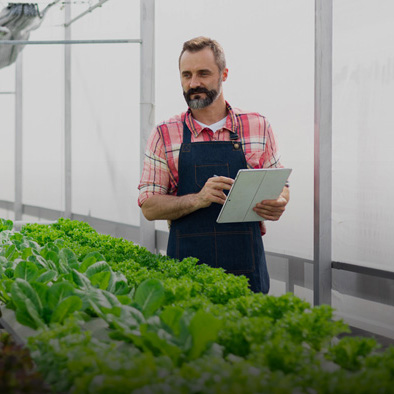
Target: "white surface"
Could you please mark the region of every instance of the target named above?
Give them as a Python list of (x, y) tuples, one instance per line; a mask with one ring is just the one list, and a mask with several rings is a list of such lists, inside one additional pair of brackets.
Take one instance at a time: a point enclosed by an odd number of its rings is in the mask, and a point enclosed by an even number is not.
[(341, 318), (348, 324), (358, 328), (394, 339), (394, 307), (390, 305), (387, 305), (355, 297), (349, 295), (345, 295), (333, 290), (332, 293), (332, 306), (336, 310), (335, 315), (340, 318)]
[(270, 286), (269, 293), (267, 293), (271, 296), (280, 296), (286, 294), (286, 283), (281, 281), (275, 280), (271, 278), (270, 281)]
[[(197, 4), (190, 0), (156, 1), (156, 123), (185, 110), (178, 72), (178, 58), (183, 42), (194, 36), (206, 35), (219, 40), (226, 52), (229, 76), (223, 87), (226, 99), (235, 107), (260, 112), (271, 124), (278, 141), (282, 164), (293, 169), (290, 185), (290, 202), (279, 222), (266, 222), (267, 230), (264, 240), (266, 250), (313, 259), (313, 192), (314, 2), (310, 0), (291, 1), (247, 0), (202, 0)], [(394, 166), (394, 118), (391, 113), (394, 100), (394, 2), (390, 0), (334, 0), (333, 75), (333, 259), (360, 265), (377, 265), (390, 269), (394, 252), (394, 210), (390, 197), (394, 192), (391, 170)], [(77, 213), (138, 225), (140, 211), (137, 205), (139, 174), (139, 49), (137, 44), (73, 46), (73, 207)], [(24, 47), (24, 203), (57, 209), (63, 209), (63, 46)], [(139, 0), (119, 0), (108, 2), (72, 25), (74, 39), (117, 38), (139, 38)], [(14, 199), (14, 96), (0, 95), (1, 136), (0, 153), (0, 200)], [(50, 10), (42, 26), (31, 34), (30, 40), (63, 39), (63, 12), (60, 5)], [(14, 66), (0, 70), (0, 91), (14, 90)], [(73, 4), (73, 17), (86, 10), (89, 4)], [(157, 221), (156, 228), (166, 229), (166, 221)]]
[[(267, 117), (276, 136), (283, 166), (293, 168), (290, 185), (291, 199), (282, 218), (277, 222), (266, 222), (267, 230), (264, 240), (266, 250), (287, 254), (309, 259), (313, 259), (313, 168), (314, 100), (314, 2), (310, 0), (287, 1), (257, 0), (247, 0), (242, 2), (234, 0), (202, 0), (197, 4), (190, 0), (156, 1), (156, 44), (157, 48), (156, 67), (156, 122), (167, 119), (174, 114), (184, 111), (186, 107), (181, 88), (178, 70), (178, 58), (183, 42), (195, 36), (204, 35), (214, 38), (221, 43), (226, 54), (229, 77), (223, 85), (224, 95), (231, 105), (245, 110), (256, 111)], [(164, 229), (166, 225), (159, 222), (156, 228)]]
[[(242, 3), (234, 0), (200, 1), (198, 7), (190, 0), (156, 1), (156, 123), (186, 109), (178, 74), (178, 58), (183, 42), (194, 36), (206, 35), (216, 39), (223, 45), (227, 58), (229, 77), (223, 87), (226, 99), (235, 107), (259, 112), (268, 118), (277, 137), (283, 165), (294, 169), (291, 188), (291, 202), (283, 219), (274, 225), (270, 223), (265, 244), (268, 250), (311, 258), (312, 252), (313, 174), (313, 75), (314, 43), (313, 39), (314, 5), (310, 0), (275, 2), (264, 0), (248, 0)], [(76, 45), (72, 47), (72, 126), (73, 162), (72, 207), (75, 212), (138, 226), (140, 210), (137, 205), (139, 174), (139, 44), (120, 45)], [(24, 160), (23, 203), (56, 209), (64, 209), (63, 124), (63, 47), (53, 45), (44, 47), (34, 46), (24, 48)], [(72, 39), (127, 38), (139, 38), (139, 0), (119, 0), (108, 2), (72, 25)], [(0, 173), (0, 199), (9, 200), (13, 198), (13, 96), (6, 96), (7, 107), (0, 107), (3, 121), (3, 109), (7, 108), (7, 120), (2, 123), (1, 133), (7, 133), (7, 147), (0, 146), (4, 166)], [(63, 11), (60, 5), (52, 8), (41, 27), (31, 34), (30, 40), (63, 39)], [(11, 68), (0, 71), (0, 90), (9, 90), (14, 77)], [(71, 4), (74, 17), (86, 10), (89, 4)], [(303, 147), (301, 156), (295, 146), (301, 140)], [(166, 223), (157, 222), (157, 227), (166, 227)], [(298, 231), (301, 222), (304, 230)]]
[(394, 183), (392, 182), (394, 163), (393, 149), (394, 145), (394, 119), (392, 115), (394, 99), (394, 27), (392, 16), (394, 12), (394, 3), (390, 0), (380, 0), (373, 2), (366, 0), (334, 1), (334, 28), (333, 45), (334, 49), (333, 82), (333, 241), (332, 257), (334, 261), (340, 261), (359, 265), (392, 269), (394, 252), (394, 209), (389, 196), (394, 195)]
[(239, 170), (225, 202), (218, 216), (217, 221), (219, 223), (262, 221), (262, 219), (253, 209), (258, 203), (264, 200), (270, 200), (277, 199), (282, 191), (287, 180), (291, 172), (291, 169), (276, 168), (274, 169), (257, 169)]

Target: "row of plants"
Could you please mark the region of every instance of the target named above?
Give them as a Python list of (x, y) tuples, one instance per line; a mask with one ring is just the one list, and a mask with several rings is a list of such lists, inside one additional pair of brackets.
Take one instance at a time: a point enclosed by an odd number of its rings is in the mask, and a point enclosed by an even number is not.
[(275, 297), (252, 293), (248, 288), (246, 278), (226, 274), (223, 270), (211, 268), (190, 257), (180, 262), (160, 255), (153, 255), (145, 249), (126, 240), (98, 233), (86, 223), (61, 219), (51, 226), (32, 224), (24, 226), (20, 232), (14, 232), (10, 221), (0, 220), (0, 299), (4, 307), (14, 311), (18, 322), (30, 328), (32, 334), (26, 343), (37, 368), (55, 393), (199, 393), (347, 393), (394, 392), (394, 349), (390, 348), (382, 352), (374, 339), (351, 337), (337, 338), (338, 334), (347, 332), (348, 328), (343, 322), (334, 320), (332, 308), (326, 305), (312, 308), (309, 304), (291, 294)]
[(121, 238), (116, 238), (98, 233), (86, 223), (62, 219), (50, 226), (35, 224), (26, 225), (22, 230), (23, 235), (31, 237), (42, 246), (46, 244), (55, 242), (74, 251), (78, 258), (82, 259), (91, 252), (99, 252), (113, 269), (125, 273), (131, 285), (138, 285), (148, 278), (154, 277), (160, 280), (168, 280), (166, 284), (167, 296), (171, 302), (182, 298), (187, 299), (198, 294), (204, 295), (208, 302), (224, 304), (230, 299), (250, 294), (246, 278), (226, 274), (223, 269), (213, 269), (204, 264), (198, 264), (197, 259), (188, 258), (178, 262), (161, 255), (155, 255), (133, 243)]

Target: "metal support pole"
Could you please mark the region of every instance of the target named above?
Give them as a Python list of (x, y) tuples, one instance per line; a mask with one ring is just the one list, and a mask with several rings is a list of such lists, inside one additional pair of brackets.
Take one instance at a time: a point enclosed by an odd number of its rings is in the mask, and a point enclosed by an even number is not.
[(332, 14), (333, 0), (315, 0), (315, 101), (314, 132), (315, 136), (314, 145), (314, 305), (331, 304), (332, 275), (331, 270), (331, 242), (332, 238), (331, 231), (331, 220), (332, 214), (331, 210), (332, 194)]
[[(154, 53), (155, 49), (154, 44), (155, 4), (155, 0), (140, 0), (141, 26), (141, 36), (142, 42), (141, 46), (140, 67), (141, 78), (140, 87), (140, 174), (142, 170), (146, 145), (150, 133), (154, 126), (155, 118), (155, 76)], [(156, 253), (155, 228), (155, 224), (146, 220), (141, 211), (140, 213), (140, 244), (152, 252)]]
[(22, 141), (23, 127), (23, 58), (22, 53), (19, 54), (16, 60), (15, 75), (15, 190), (14, 213), (15, 220), (22, 220), (22, 191), (23, 159)]
[[(65, 207), (64, 216), (67, 218), (71, 218), (72, 208), (72, 163), (71, 140), (71, 45), (64, 45), (64, 83), (65, 93), (64, 100), (64, 164), (65, 178), (64, 182), (65, 192)], [(65, 2), (65, 21), (69, 21), (71, 17), (71, 2)], [(65, 26), (65, 40), (71, 40), (71, 26)]]

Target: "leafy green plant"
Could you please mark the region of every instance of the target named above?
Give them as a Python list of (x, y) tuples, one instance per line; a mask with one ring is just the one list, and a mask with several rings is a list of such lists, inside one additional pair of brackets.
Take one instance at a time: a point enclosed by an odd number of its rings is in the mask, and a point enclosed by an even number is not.
[(92, 303), (87, 302), (85, 293), (78, 293), (77, 288), (88, 289), (93, 288), (106, 289), (114, 294), (121, 295), (129, 293), (130, 289), (125, 278), (122, 274), (112, 271), (107, 262), (99, 261), (103, 257), (97, 252), (87, 255), (82, 262), (78, 261), (75, 254), (68, 248), (60, 249), (56, 243), (48, 243), (43, 247), (20, 235), (9, 235), (7, 244), (0, 249), (4, 257), (0, 262), (0, 269), (3, 274), (0, 278), (0, 289), (3, 302), (10, 308), (16, 310), (16, 318), (20, 323), (36, 329), (55, 322), (62, 322), (68, 316), (76, 311), (92, 307)]
[(12, 230), (13, 228), (13, 222), (11, 220), (7, 220), (2, 218), (0, 218), (0, 232), (4, 231), (5, 230)]
[(351, 337), (347, 336), (342, 338), (338, 343), (330, 347), (329, 351), (326, 356), (328, 359), (333, 361), (340, 366), (351, 371), (357, 371), (365, 366), (366, 357), (379, 347), (374, 338)]

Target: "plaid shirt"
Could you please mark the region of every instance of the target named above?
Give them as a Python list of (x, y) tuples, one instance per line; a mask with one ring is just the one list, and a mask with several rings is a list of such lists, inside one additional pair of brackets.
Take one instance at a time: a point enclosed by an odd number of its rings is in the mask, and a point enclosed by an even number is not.
[(162, 123), (155, 128), (149, 138), (146, 150), (141, 180), (139, 186), (139, 196), (138, 203), (140, 207), (145, 200), (154, 194), (165, 194), (176, 195), (178, 187), (178, 159), (183, 136), (183, 122), (184, 119), (192, 134), (191, 142), (216, 141), (230, 141), (230, 132), (238, 132), (248, 168), (258, 168), (283, 167), (280, 162), (277, 147), (272, 129), (266, 118), (259, 114), (233, 109), (226, 101), (227, 109), (227, 116), (225, 126), (214, 134), (209, 128), (202, 128), (192, 117), (190, 109), (185, 113), (176, 116), (167, 121)]

